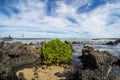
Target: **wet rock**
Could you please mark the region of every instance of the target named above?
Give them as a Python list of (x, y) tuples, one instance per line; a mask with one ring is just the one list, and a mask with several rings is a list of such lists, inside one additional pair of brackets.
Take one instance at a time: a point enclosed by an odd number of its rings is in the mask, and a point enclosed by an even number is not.
[(72, 44), (80, 44), (80, 42), (73, 41)]
[[(17, 80), (16, 74), (15, 73), (16, 69), (20, 67), (28, 64), (32, 65), (34, 63), (35, 65), (35, 62), (39, 62), (39, 64), (41, 60), (40, 60), (41, 58), (40, 53), (37, 51), (39, 50), (37, 50), (31, 46), (23, 44), (19, 42), (15, 42), (17, 43), (12, 43), (3, 47), (1, 53), (0, 60), (1, 58), (0, 63), (0, 70), (1, 80)], [(7, 79), (9, 76), (11, 79)], [(15, 79), (12, 79), (13, 77)]]
[(107, 45), (116, 45), (120, 43), (120, 39), (115, 40), (117, 41), (110, 41), (105, 44)]
[(111, 42), (107, 42), (106, 45), (114, 45), (114, 42), (110, 41)]
[(118, 44), (120, 43), (120, 39), (118, 39), (113, 43)]
[(82, 51), (82, 56), (79, 57), (81, 60), (83, 67), (83, 71), (82, 69), (80, 78), (83, 80), (96, 80), (100, 79), (100, 80), (104, 79), (108, 79), (107, 78), (110, 72), (113, 65), (119, 65), (115, 62), (118, 62), (118, 59), (114, 56), (108, 52), (107, 51), (103, 51), (95, 50), (91, 47), (87, 46), (86, 45)]

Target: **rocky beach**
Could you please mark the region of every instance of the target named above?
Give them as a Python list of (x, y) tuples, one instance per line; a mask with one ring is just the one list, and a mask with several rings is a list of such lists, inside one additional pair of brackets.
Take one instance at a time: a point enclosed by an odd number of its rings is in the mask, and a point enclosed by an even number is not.
[[(33, 42), (28, 43), (16, 42), (9, 43), (3, 42), (0, 43), (0, 79), (3, 80), (120, 80), (120, 58), (116, 55), (120, 55), (119, 51), (118, 49), (118, 53), (114, 54), (114, 50), (112, 51), (108, 49), (108, 51), (104, 51), (105, 47), (104, 49), (105, 46), (112, 47), (112, 45), (107, 45), (108, 43), (108, 41), (102, 42), (94, 40), (92, 41), (65, 41), (65, 43), (71, 46), (72, 51), (73, 55), (72, 54), (72, 59), (69, 63), (65, 64), (55, 65), (44, 65), (42, 62), (42, 53), (38, 51), (42, 46), (42, 42), (40, 42), (37, 45)], [(115, 45), (119, 47), (119, 43)], [(100, 46), (104, 48), (99, 49)]]
[(120, 0), (0, 0), (0, 80), (120, 80)]

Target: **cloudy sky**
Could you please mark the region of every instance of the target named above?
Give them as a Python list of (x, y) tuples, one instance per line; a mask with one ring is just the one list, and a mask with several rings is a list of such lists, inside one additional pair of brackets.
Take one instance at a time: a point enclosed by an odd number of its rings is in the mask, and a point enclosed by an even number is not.
[(55, 38), (59, 37), (64, 38), (101, 38), (120, 37), (120, 0), (0, 0), (0, 37), (4, 37), (10, 35), (17, 38), (22, 36), (23, 33), (27, 38), (33, 37), (36, 38), (51, 38), (49, 37)]

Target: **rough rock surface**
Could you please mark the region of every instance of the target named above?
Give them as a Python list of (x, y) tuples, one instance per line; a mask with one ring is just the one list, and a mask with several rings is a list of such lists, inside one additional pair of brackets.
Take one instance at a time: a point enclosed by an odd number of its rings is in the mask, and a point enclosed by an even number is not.
[(105, 44), (107, 45), (116, 45), (120, 43), (120, 39), (115, 40), (117, 41), (110, 41)]
[(120, 65), (120, 59), (118, 59), (117, 64), (119, 67)]
[(80, 44), (80, 42), (73, 41), (72, 44)]
[(81, 60), (83, 66), (83, 70), (81, 72), (80, 76), (80, 80), (102, 80), (107, 79), (110, 72), (112, 68), (112, 66), (117, 65), (118, 63), (118, 59), (114, 56), (106, 51), (103, 51), (95, 50), (91, 47), (87, 46), (86, 45), (82, 51), (82, 56), (78, 57), (82, 59)]
[(2, 49), (0, 53), (1, 54), (0, 59), (0, 80), (17, 80), (18, 78), (16, 76), (15, 72), (16, 68), (18, 68), (22, 66), (27, 64), (31, 64), (34, 63), (38, 58), (39, 60), (37, 61), (40, 61), (40, 55), (38, 51), (34, 48), (30, 46), (23, 44), (19, 42), (15, 42), (17, 43), (12, 43), (8, 45), (2, 47)]
[(4, 42), (2, 42), (4, 41), (0, 42), (0, 49), (4, 46)]

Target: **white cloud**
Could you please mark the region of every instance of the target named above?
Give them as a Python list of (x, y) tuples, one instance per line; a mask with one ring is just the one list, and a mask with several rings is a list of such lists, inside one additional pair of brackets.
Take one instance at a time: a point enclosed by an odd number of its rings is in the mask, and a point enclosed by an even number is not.
[[(25, 33), (26, 37), (113, 37), (120, 36), (118, 35), (120, 30), (119, 26), (120, 24), (120, 20), (118, 17), (114, 24), (109, 25), (108, 22), (114, 19), (112, 16), (113, 13), (118, 13), (119, 15), (120, 9), (119, 3), (113, 3), (115, 4), (109, 3), (102, 5), (97, 8), (86, 13), (81, 13), (79, 14), (76, 12), (79, 7), (84, 5), (87, 4), (88, 4), (88, 6), (92, 5), (92, 1), (88, 0), (84, 0), (80, 1), (81, 0), (75, 0), (74, 3), (68, 4), (67, 5), (64, 1), (60, 1), (56, 2), (57, 6), (56, 10), (55, 10), (54, 14), (57, 14), (54, 16), (47, 16), (46, 11), (46, 2), (41, 2), (38, 0), (32, 1), (34, 0), (28, 0), (28, 2), (24, 2), (24, 4), (22, 0), (18, 3), (13, 5), (8, 5), (12, 8), (13, 7), (15, 7), (20, 10), (20, 13), (18, 14), (14, 14), (10, 8), (9, 9), (10, 13), (12, 13), (12, 17), (8, 17), (2, 14), (0, 14), (0, 25), (7, 26), (5, 27), (0, 28), (0, 30), (7, 30), (4, 32), (0, 32), (2, 36), (6, 36), (9, 34), (13, 35), (16, 37), (21, 37), (21, 34)], [(70, 17), (75, 19), (77, 23), (73, 23), (66, 18), (69, 17)], [(91, 36), (86, 36), (85, 32), (86, 32)], [(59, 32), (63, 32), (65, 34), (63, 34)], [(53, 34), (52, 32), (53, 30)], [(59, 33), (56, 33), (57, 32)]]

